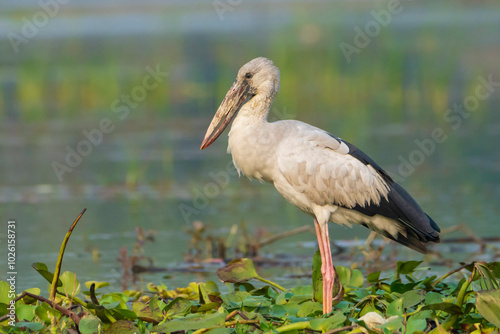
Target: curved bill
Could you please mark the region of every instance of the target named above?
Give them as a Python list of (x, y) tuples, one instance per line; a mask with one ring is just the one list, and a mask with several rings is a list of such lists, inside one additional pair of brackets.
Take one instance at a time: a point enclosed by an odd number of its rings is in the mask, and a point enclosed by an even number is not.
[(229, 90), (213, 118), (210, 124), (200, 148), (202, 150), (211, 145), (220, 135), (229, 124), (236, 114), (239, 109), (246, 100), (248, 89), (248, 84), (235, 82)]

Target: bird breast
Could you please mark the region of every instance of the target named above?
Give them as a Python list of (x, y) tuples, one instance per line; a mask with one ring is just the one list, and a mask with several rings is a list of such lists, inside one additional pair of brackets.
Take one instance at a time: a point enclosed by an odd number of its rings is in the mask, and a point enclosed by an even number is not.
[(228, 153), (232, 154), (234, 164), (239, 173), (251, 178), (272, 183), (273, 177), (273, 171), (276, 167), (276, 155), (275, 150), (280, 139), (278, 134), (271, 130), (271, 123), (264, 121), (260, 121), (250, 120), (245, 117), (239, 116), (234, 120), (229, 134), (228, 149)]

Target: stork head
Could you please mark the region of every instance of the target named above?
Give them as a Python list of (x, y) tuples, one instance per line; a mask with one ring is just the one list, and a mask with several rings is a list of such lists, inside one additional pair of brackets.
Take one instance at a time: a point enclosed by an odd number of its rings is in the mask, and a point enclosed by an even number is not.
[(252, 99), (262, 99), (271, 102), (279, 90), (280, 74), (278, 69), (271, 60), (263, 57), (259, 57), (252, 60), (240, 68), (236, 80), (231, 87), (222, 102), (210, 124), (203, 141), (200, 149), (204, 149), (213, 143), (220, 135), (229, 124), (243, 104)]

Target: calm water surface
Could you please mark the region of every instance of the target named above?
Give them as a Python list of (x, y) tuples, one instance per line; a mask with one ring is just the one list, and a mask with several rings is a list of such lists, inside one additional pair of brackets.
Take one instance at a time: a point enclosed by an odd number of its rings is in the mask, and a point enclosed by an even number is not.
[[(263, 8), (243, 6), (222, 22), (210, 7), (197, 8), (174, 3), (168, 8), (156, 3), (143, 12), (113, 13), (114, 22), (128, 28), (108, 35), (97, 8), (73, 8), (83, 29), (65, 22), (67, 11), (53, 23), (68, 28), (67, 35), (45, 33), (29, 42), (19, 54), (13, 54), (7, 40), (1, 40), (0, 79), (4, 122), (0, 126), (0, 212), (3, 220), (16, 219), (18, 290), (45, 284), (29, 265), (34, 262), (45, 262), (52, 269), (63, 237), (74, 218), (84, 207), (88, 210), (74, 232), (65, 253), (63, 270), (75, 271), (81, 282), (93, 279), (120, 286), (121, 268), (117, 259), (122, 246), (132, 252), (136, 238), (135, 227), (155, 231), (155, 242), (145, 244), (145, 253), (159, 267), (178, 268), (188, 251), (192, 221), (206, 222), (212, 235), (227, 236), (232, 226), (244, 221), (251, 234), (262, 228), (271, 234), (313, 223), (311, 219), (284, 201), (272, 186), (236, 177), (226, 150), (226, 134), (207, 150), (199, 152), (199, 145), (212, 116), (241, 65), (255, 56), (267, 55), (281, 68), (282, 86), (270, 118), (296, 118), (321, 127), (357, 145), (401, 182), (442, 228), (464, 223), (480, 236), (500, 236), (499, 212), (500, 180), (500, 124), (498, 87), (466, 117), (446, 111), (456, 103), (463, 103), (490, 74), (500, 80), (499, 6), (493, 3), (478, 7), (456, 9), (451, 2), (433, 9), (430, 2), (411, 6), (349, 64), (338, 47), (341, 41), (353, 43), (353, 28), (369, 21), (374, 2), (359, 2), (359, 8), (343, 3), (335, 16), (331, 4), (321, 2), (304, 9), (300, 3), (269, 5), (267, 12), (280, 11), (279, 20), (260, 19), (261, 26), (269, 28), (269, 33), (255, 36), (253, 18)], [(306, 233), (270, 245), (262, 250), (264, 255), (294, 255), (300, 264), (282, 269), (262, 268), (264, 274), (286, 284), (308, 283), (308, 279), (289, 279), (287, 275), (308, 273), (308, 259), (315, 251), (315, 235)], [(114, 102), (134, 90), (146, 74), (146, 66), (168, 72), (167, 78), (122, 120)], [(88, 154), (58, 177), (53, 162), (65, 163), (66, 156), (86, 139), (82, 131), (96, 129), (103, 119), (109, 119), (114, 127)], [(163, 282), (171, 288), (197, 280), (215, 280), (215, 267), (206, 274), (170, 272), (142, 276), (143, 281)], [(359, 226), (352, 229), (331, 225), (333, 240), (365, 239), (369, 231)], [(17, 29), (16, 8), (7, 6), (3, 15), (8, 29)], [(407, 259), (420, 259), (421, 255), (406, 250), (400, 254)], [(431, 139), (436, 128), (446, 139), (441, 142)], [(461, 258), (463, 249), (443, 248)], [(171, 21), (170, 17), (182, 12), (185, 21)], [(226, 175), (230, 182), (214, 188)], [(149, 22), (146, 30), (138, 29), (140, 22)], [(451, 7), (455, 11), (454, 19), (446, 14)], [(0, 267), (5, 268), (7, 259), (1, 257)], [(3, 245), (7, 231), (0, 231)], [(29, 6), (22, 13), (31, 14)]]

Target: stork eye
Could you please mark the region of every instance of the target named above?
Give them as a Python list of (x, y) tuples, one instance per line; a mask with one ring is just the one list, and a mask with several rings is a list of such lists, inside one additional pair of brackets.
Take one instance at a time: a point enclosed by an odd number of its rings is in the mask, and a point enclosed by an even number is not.
[(251, 73), (246, 73), (245, 76), (245, 78), (249, 79), (253, 77), (253, 74)]

